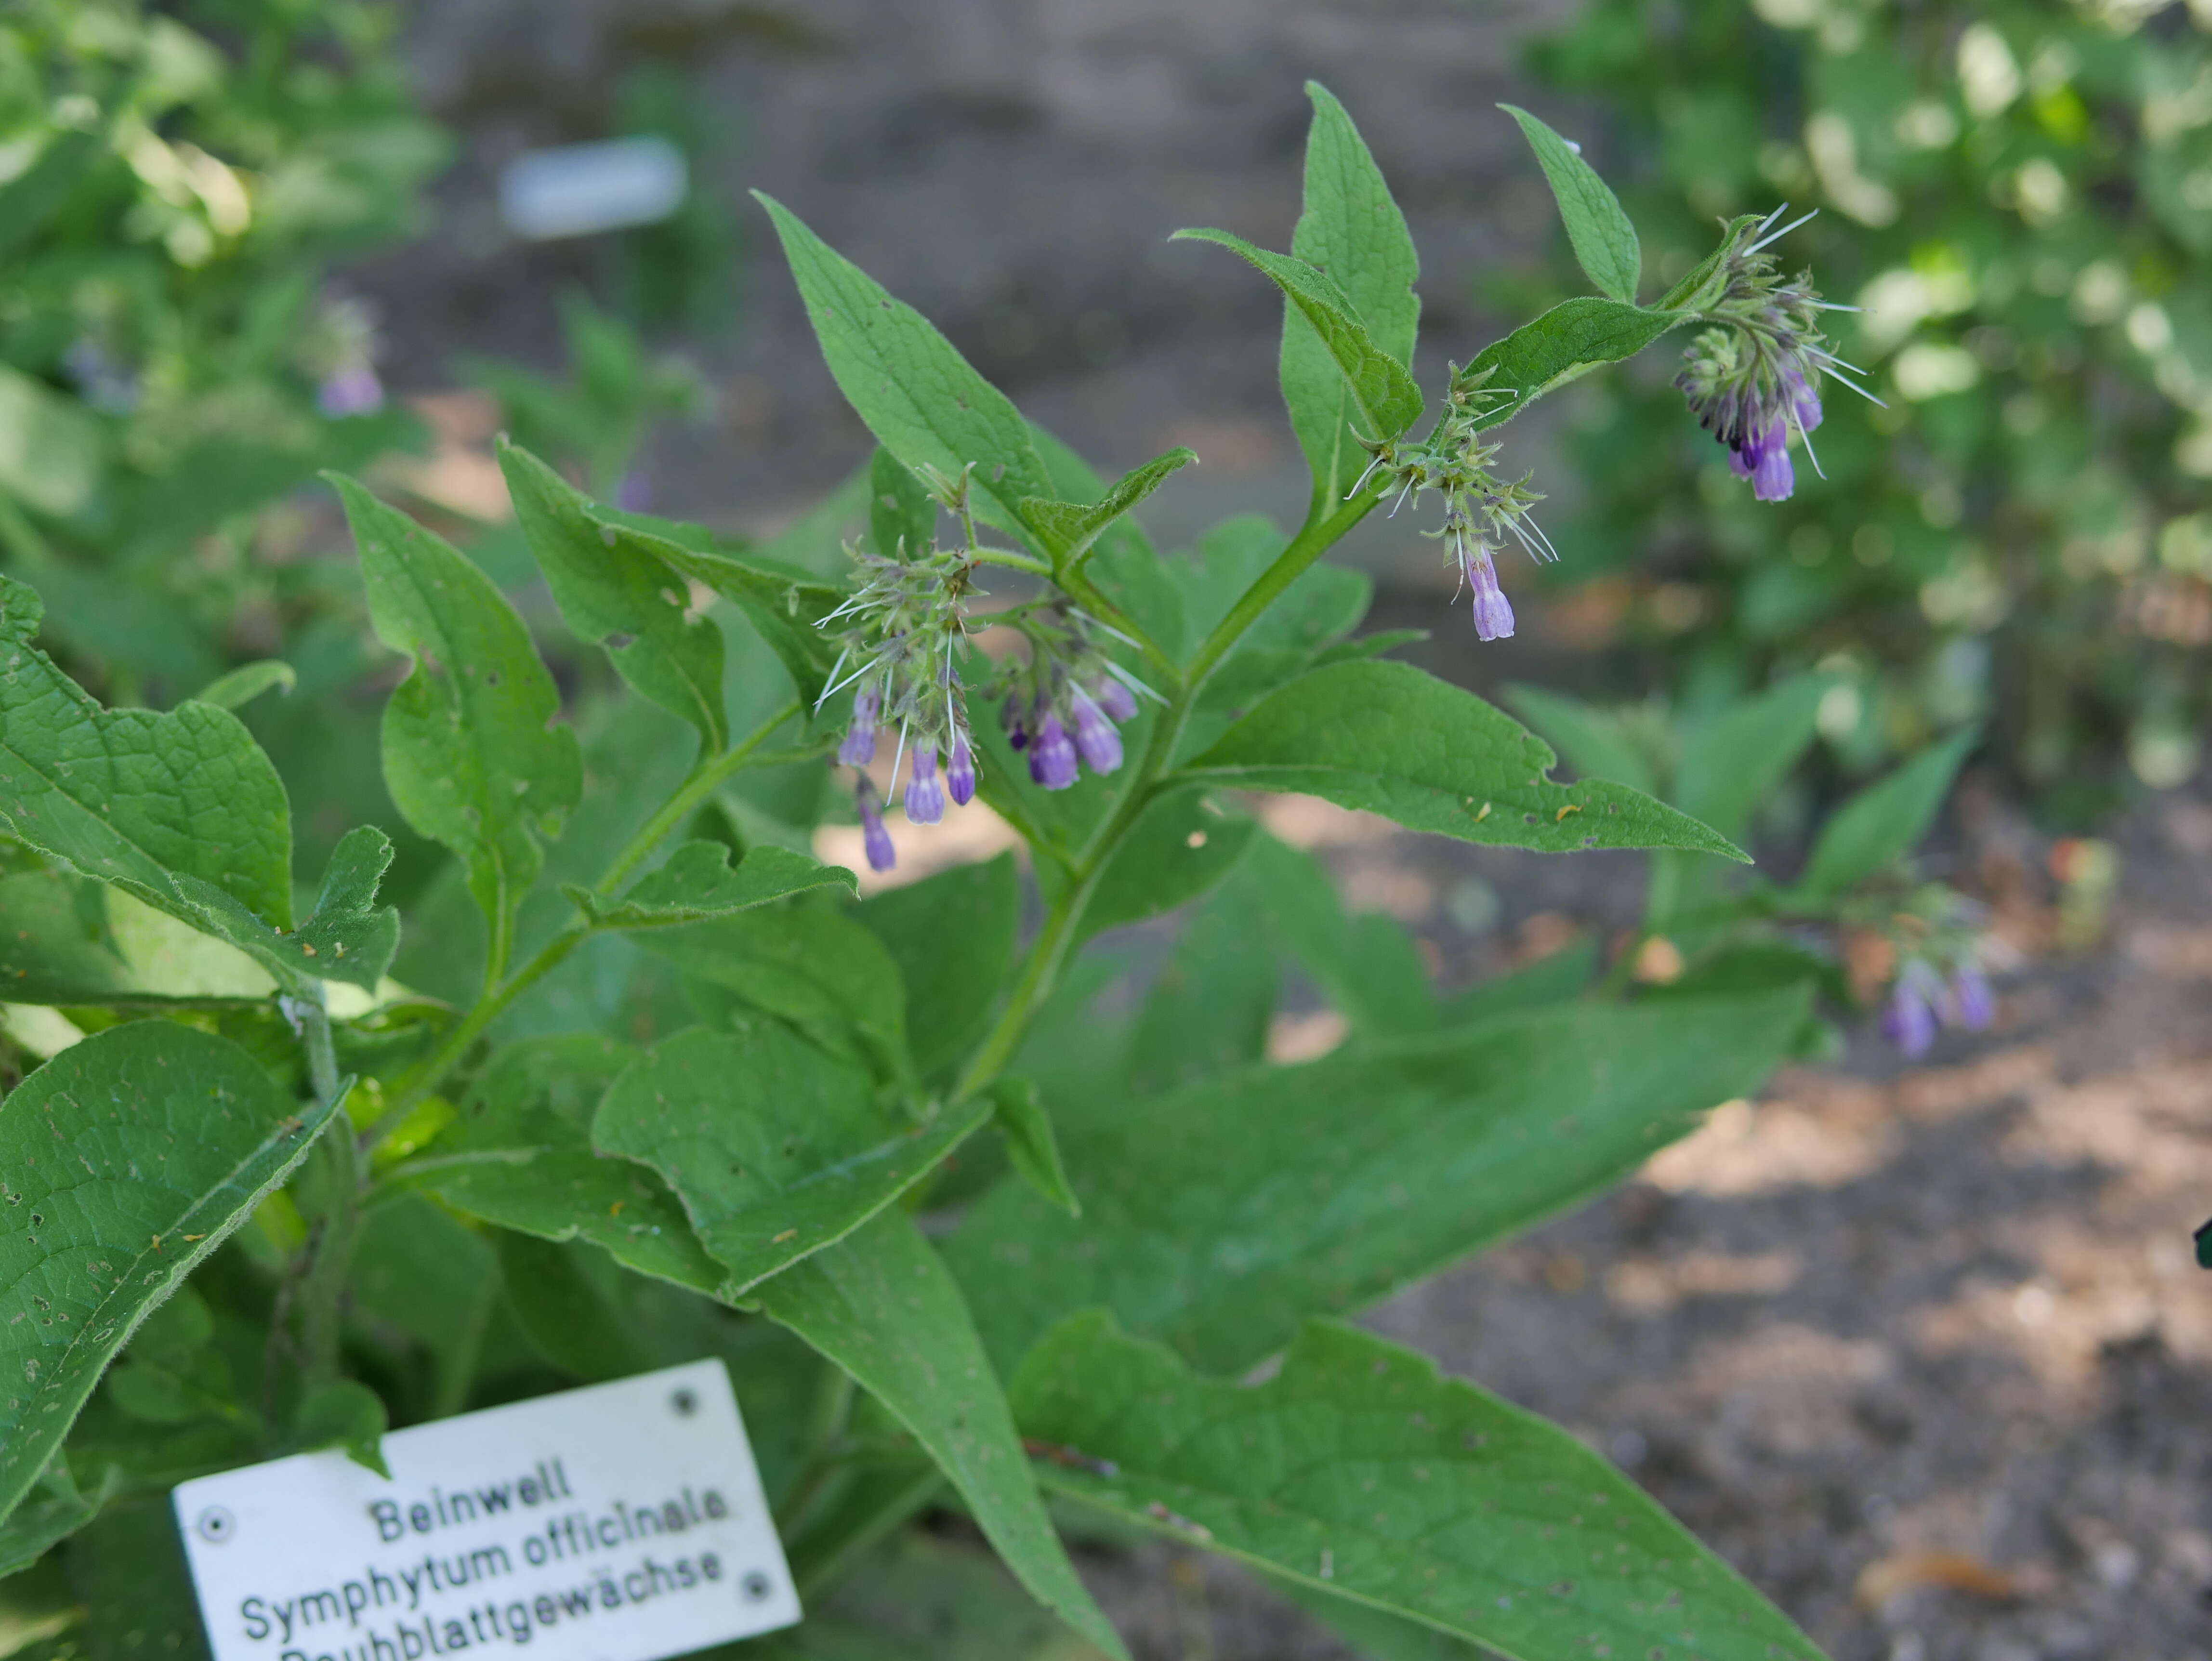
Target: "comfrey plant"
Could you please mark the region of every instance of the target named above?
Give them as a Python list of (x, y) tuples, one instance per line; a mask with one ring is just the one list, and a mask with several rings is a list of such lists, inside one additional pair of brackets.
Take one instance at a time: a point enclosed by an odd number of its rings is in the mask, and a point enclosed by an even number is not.
[[(314, 891), (295, 889), (286, 788), (240, 717), (200, 700), (163, 712), (101, 708), (39, 649), (39, 597), (0, 577), (0, 967), (13, 1086), (0, 1124), (0, 1607), (58, 1656), (202, 1652), (163, 1495), (183, 1475), (333, 1445), (374, 1464), (384, 1428), (684, 1359), (727, 1360), (808, 1619), (748, 1654), (1127, 1654), (1069, 1560), (1139, 1529), (1242, 1559), (1364, 1652), (1807, 1661), (1816, 1651), (1787, 1619), (1577, 1439), (1341, 1317), (1624, 1177), (1716, 1103), (1753, 1091), (1806, 1030), (1802, 979), (1739, 973), (1588, 982), (1571, 960), (1444, 1000), (1395, 923), (1344, 913), (1323, 872), (1247, 816), (1247, 792), (1304, 792), (1437, 835), (1540, 851), (1651, 849), (1677, 934), (1771, 779), (1724, 744), (1684, 753), (1670, 805), (1595, 766), (1563, 784), (1547, 744), (1492, 705), (1383, 654), (1403, 636), (1355, 636), (1367, 584), (1322, 556), (1378, 506), (1434, 490), (1482, 634), (1510, 633), (1499, 558), (1547, 547), (1486, 435), (1549, 388), (1685, 326), (1718, 327), (1744, 226), (1659, 307), (1638, 306), (1635, 233), (1567, 144), (1522, 116), (1601, 295), (1565, 302), (1452, 373), (1435, 424), (1412, 374), (1417, 261), (1401, 218), (1346, 113), (1316, 87), (1304, 209), (1286, 254), (1210, 231), (1286, 296), (1281, 382), (1315, 487), (1294, 534), (1248, 516), (1163, 557), (1129, 513), (1192, 456), (1174, 451), (1107, 485), (981, 378), (937, 332), (772, 202), (768, 206), (834, 376), (881, 443), (857, 490), (866, 529), (842, 563), (801, 537), (765, 551), (596, 501), (516, 446), (500, 454), (525, 537), (576, 645), (561, 683), (498, 588), (435, 534), (340, 478), (375, 633), (408, 666), (384, 703), (380, 766), (402, 830), (346, 833)], [(873, 895), (810, 852), (836, 777), (855, 788), (872, 861), (892, 862), (887, 797), (916, 824), (988, 803), (1027, 849)], [(1266, 1036), (1289, 962), (1335, 1005), (1349, 1036), (1318, 1061), (1270, 1063)], [(1190, 904), (1171, 962), (1123, 1014), (1098, 998), (1123, 967), (1103, 932)], [(1854, 835), (1847, 889), (1911, 842), (1925, 814)], [(960, 1530), (908, 1528), (928, 1512), (964, 1514), (998, 1562)], [(1038, 1633), (1039, 1604), (1081, 1638)]]

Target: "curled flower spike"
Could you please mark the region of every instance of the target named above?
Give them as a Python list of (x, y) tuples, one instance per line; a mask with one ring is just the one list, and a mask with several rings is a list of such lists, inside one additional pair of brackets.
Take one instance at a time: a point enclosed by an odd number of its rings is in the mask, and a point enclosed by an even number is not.
[(855, 786), (855, 807), (863, 829), (865, 851), (871, 869), (878, 873), (889, 872), (896, 867), (896, 849), (883, 817), (874, 786), (864, 776)]
[(945, 784), (938, 773), (935, 751), (926, 746), (916, 749), (914, 755), (912, 774), (903, 797), (904, 812), (909, 823), (918, 825), (935, 824), (942, 820), (945, 809)]
[(1795, 472), (1788, 452), (1793, 435), (1818, 467), (1809, 436), (1824, 417), (1818, 389), (1825, 375), (1879, 403), (1849, 377), (1858, 371), (1829, 351), (1818, 322), (1820, 312), (1839, 308), (1820, 300), (1808, 272), (1783, 283), (1767, 246), (1804, 219), (1778, 230), (1769, 229), (1784, 210), (1778, 209), (1765, 221), (1745, 228), (1722, 261), (1716, 293), (1699, 309), (1709, 326), (1692, 341), (1675, 382), (1701, 425), (1728, 449), (1731, 472), (1752, 482), (1756, 500), (1786, 501), (1794, 491)]
[(1012, 748), (1027, 752), (1032, 781), (1048, 790), (1073, 786), (1084, 765), (1102, 775), (1119, 770), (1125, 758), (1124, 743), (1115, 723), (1133, 719), (1138, 712), (1137, 694), (1157, 696), (1109, 657), (1097, 636), (1113, 632), (1063, 597), (1007, 619), (1028, 638), (1029, 660), (1006, 666), (1001, 718)]
[(1434, 489), (1444, 498), (1443, 526), (1423, 534), (1443, 540), (1463, 587), (1473, 592), (1473, 614), (1479, 639), (1487, 642), (1513, 636), (1515, 618), (1499, 580), (1495, 559), (1510, 537), (1538, 563), (1557, 560), (1557, 551), (1529, 512), (1541, 496), (1528, 488), (1527, 477), (1509, 483), (1492, 472), (1498, 446), (1483, 440), (1477, 422), (1498, 394), (1486, 390), (1487, 373), (1477, 375), (1453, 369), (1444, 415), (1427, 437), (1415, 444), (1388, 443), (1374, 446), (1375, 458), (1360, 484), (1381, 472), (1383, 491), (1397, 490), (1393, 513), (1410, 496)]

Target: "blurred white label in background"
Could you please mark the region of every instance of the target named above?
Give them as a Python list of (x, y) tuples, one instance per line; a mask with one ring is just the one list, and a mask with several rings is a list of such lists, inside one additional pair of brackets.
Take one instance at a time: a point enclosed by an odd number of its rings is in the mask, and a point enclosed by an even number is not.
[(667, 218), (681, 205), (688, 191), (688, 167), (684, 155), (666, 140), (654, 137), (637, 137), (526, 152), (507, 165), (500, 179), (500, 202), (502, 221), (516, 234), (532, 240), (554, 240), (653, 223)]

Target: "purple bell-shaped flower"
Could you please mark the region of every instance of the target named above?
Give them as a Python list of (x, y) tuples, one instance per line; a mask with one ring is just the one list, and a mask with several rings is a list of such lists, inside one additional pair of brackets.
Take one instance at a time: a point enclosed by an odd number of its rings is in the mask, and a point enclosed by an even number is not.
[(1120, 733), (1095, 700), (1079, 688), (1074, 693), (1075, 745), (1084, 764), (1100, 775), (1114, 772), (1123, 764), (1124, 751)]
[(855, 806), (863, 829), (865, 851), (871, 868), (878, 873), (889, 872), (896, 866), (896, 850), (883, 817), (873, 787), (864, 777), (855, 789)]
[(880, 691), (872, 684), (860, 689), (854, 696), (851, 721), (837, 752), (837, 760), (843, 765), (865, 768), (873, 759), (877, 746), (877, 725), (880, 712)]
[(939, 775), (934, 748), (927, 745), (918, 747), (914, 753), (912, 773), (903, 796), (904, 812), (909, 822), (917, 825), (935, 824), (942, 820), (945, 809), (945, 783)]
[(973, 800), (977, 786), (977, 775), (969, 739), (965, 732), (955, 732), (950, 760), (945, 774), (945, 783), (953, 803), (964, 806)]
[(1056, 790), (1067, 788), (1076, 782), (1079, 773), (1078, 751), (1055, 715), (1047, 713), (1039, 725), (1030, 747), (1030, 770), (1033, 781), (1045, 789)]

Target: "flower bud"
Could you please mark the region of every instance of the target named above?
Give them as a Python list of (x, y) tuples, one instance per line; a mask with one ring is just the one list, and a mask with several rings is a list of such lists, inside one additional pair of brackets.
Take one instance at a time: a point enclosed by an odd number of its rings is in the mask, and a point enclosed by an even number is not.
[(1137, 701), (1129, 688), (1112, 675), (1100, 677), (1091, 690), (1100, 708), (1109, 718), (1118, 723), (1125, 723), (1134, 718), (1138, 712)]
[(863, 829), (865, 851), (871, 868), (878, 873), (889, 872), (896, 866), (896, 850), (881, 813), (873, 787), (864, 778), (855, 790), (855, 806)]
[(880, 693), (872, 684), (863, 688), (855, 694), (851, 722), (837, 752), (837, 759), (843, 765), (865, 768), (873, 759), (877, 746), (877, 723), (880, 709)]
[(972, 752), (967, 735), (963, 732), (955, 734), (945, 779), (946, 785), (952, 800), (958, 805), (965, 806), (973, 800), (977, 784), (977, 776)]

